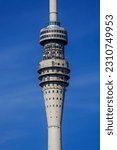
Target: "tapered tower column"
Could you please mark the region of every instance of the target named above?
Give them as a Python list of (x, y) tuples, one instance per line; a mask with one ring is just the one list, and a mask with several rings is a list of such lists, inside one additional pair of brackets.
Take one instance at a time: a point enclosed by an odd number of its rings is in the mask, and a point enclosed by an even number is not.
[(62, 27), (60, 25), (57, 18), (57, 0), (50, 0), (50, 16), (49, 25), (41, 30), (40, 33), (40, 44), (42, 45), (43, 51), (42, 61), (39, 64), (39, 70), (38, 68), (40, 82), (40, 86), (42, 87), (44, 98), (46, 114), (47, 119), (48, 131), (48, 150), (60, 150), (62, 149), (61, 140), (62, 117), (64, 105), (64, 98), (66, 87), (70, 84), (68, 83), (70, 70), (69, 68), (69, 64), (64, 55), (64, 47), (67, 43), (68, 42), (67, 37), (67, 31)]

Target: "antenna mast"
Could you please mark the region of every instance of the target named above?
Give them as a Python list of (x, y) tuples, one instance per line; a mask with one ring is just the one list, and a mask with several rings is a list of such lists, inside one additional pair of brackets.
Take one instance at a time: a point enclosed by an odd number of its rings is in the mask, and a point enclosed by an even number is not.
[(50, 20), (50, 22), (57, 22), (58, 18), (58, 0), (50, 0), (49, 6), (50, 4), (49, 8)]

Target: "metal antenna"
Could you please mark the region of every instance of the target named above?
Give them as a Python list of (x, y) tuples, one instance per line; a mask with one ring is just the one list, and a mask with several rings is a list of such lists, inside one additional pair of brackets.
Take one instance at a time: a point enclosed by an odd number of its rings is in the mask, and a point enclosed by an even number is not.
[(57, 22), (58, 18), (58, 4), (57, 6), (58, 0), (50, 0), (49, 6), (50, 4), (50, 11), (49, 9), (50, 13), (49, 11), (50, 15), (50, 21), (52, 21), (53, 23), (53, 21), (56, 22)]

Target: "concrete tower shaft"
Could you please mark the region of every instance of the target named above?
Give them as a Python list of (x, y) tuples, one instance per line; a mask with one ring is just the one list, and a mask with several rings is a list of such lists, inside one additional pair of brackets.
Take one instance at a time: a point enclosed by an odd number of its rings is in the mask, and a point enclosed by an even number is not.
[(62, 27), (60, 27), (60, 23), (58, 22), (57, 15), (57, 0), (50, 0), (50, 18), (49, 25), (41, 30), (40, 33), (40, 44), (42, 45), (43, 51), (42, 61), (39, 64), (39, 70), (38, 68), (40, 82), (40, 86), (42, 87), (44, 98), (46, 113), (48, 128), (48, 150), (61, 150), (61, 133), (62, 117), (64, 105), (64, 97), (66, 89), (66, 88), (69, 84), (68, 81), (70, 77), (69, 76), (70, 71), (68, 62), (65, 58), (64, 53), (64, 47), (68, 42), (67, 35), (67, 31)]

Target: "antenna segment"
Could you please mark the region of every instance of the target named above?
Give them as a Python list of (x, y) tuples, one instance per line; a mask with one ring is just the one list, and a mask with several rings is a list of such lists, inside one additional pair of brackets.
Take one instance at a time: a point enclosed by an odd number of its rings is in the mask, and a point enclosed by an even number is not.
[(58, 4), (57, 6), (58, 1), (56, 0), (50, 0), (50, 4), (49, 2), (50, 8), (50, 13), (49, 11), (50, 15), (50, 21), (51, 21), (54, 22), (52, 21), (57, 22), (58, 18)]

